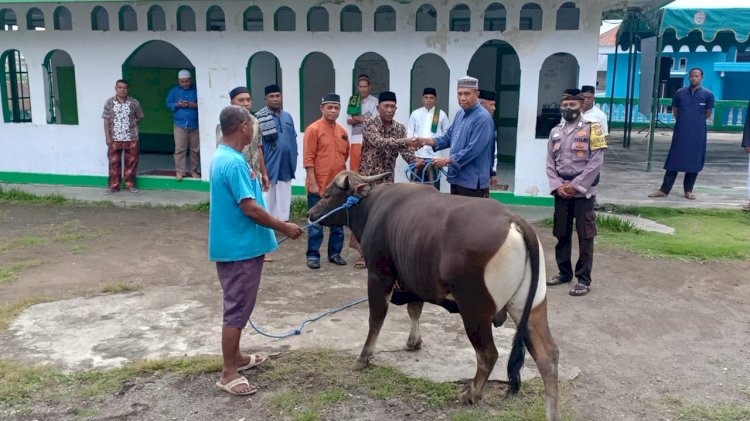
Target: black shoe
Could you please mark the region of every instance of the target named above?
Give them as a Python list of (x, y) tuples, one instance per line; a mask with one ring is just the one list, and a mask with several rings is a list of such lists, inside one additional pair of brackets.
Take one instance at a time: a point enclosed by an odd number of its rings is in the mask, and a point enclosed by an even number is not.
[(331, 257), (330, 256), (329, 261), (332, 263), (342, 266), (347, 265), (347, 262), (339, 255), (335, 255)]
[(320, 269), (321, 265), (320, 266), (320, 261), (317, 259), (312, 258), (308, 258), (307, 261), (307, 265), (309, 269)]

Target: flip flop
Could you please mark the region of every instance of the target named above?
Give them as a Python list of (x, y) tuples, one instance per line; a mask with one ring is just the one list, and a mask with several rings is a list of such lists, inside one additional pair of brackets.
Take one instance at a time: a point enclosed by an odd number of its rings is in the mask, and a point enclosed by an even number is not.
[(690, 200), (695, 200), (696, 198), (696, 196), (691, 192), (685, 192), (684, 195), (684, 197)]
[(555, 275), (546, 282), (546, 285), (551, 286), (558, 285), (571, 282), (571, 279), (565, 280), (559, 275)]
[(583, 296), (589, 293), (591, 287), (583, 284), (578, 283), (569, 291), (569, 295), (574, 296)]
[[(220, 380), (215, 383), (215, 388), (219, 389), (236, 396), (245, 396), (254, 394), (258, 391), (258, 387), (254, 385), (250, 385), (248, 381), (244, 376), (240, 376), (240, 377), (234, 380), (227, 384), (222, 384)], [(251, 389), (245, 392), (237, 392), (231, 389), (237, 386), (242, 384), (246, 385)]]
[(656, 191), (648, 195), (648, 197), (653, 198), (661, 198), (666, 197), (669, 195), (659, 190)]
[(354, 265), (354, 267), (358, 269), (362, 269), (366, 268), (366, 263), (364, 259), (365, 258), (359, 257), (361, 258), (357, 259)]
[(263, 353), (256, 353), (250, 355), (250, 362), (244, 366), (238, 367), (237, 371), (242, 371), (250, 369), (255, 367), (265, 362), (268, 358), (267, 354)]

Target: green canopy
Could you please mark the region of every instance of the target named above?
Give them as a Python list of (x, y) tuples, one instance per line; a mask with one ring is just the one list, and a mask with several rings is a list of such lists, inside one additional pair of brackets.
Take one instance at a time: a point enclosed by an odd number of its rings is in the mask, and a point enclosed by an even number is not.
[(640, 39), (660, 35), (664, 46), (670, 45), (675, 51), (686, 45), (692, 52), (700, 45), (711, 51), (716, 45), (724, 51), (734, 46), (742, 52), (750, 45), (750, 0), (716, 0), (710, 3), (703, 0), (678, 0), (660, 9), (642, 14), (629, 14), (621, 26), (618, 36), (618, 45), (627, 49), (632, 31), (636, 36), (634, 42), (640, 48)]

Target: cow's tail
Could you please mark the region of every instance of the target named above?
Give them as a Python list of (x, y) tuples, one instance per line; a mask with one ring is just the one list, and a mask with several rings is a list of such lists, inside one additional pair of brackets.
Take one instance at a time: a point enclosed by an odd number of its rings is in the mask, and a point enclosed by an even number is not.
[(529, 258), (531, 265), (531, 272), (532, 276), (527, 299), (525, 304), (520, 322), (518, 324), (507, 366), (507, 373), (509, 382), (508, 395), (516, 395), (520, 389), (521, 380), (520, 371), (524, 364), (525, 356), (525, 348), (530, 346), (528, 331), (528, 321), (538, 286), (540, 271), (540, 263), (539, 241), (533, 229), (528, 222), (520, 218), (514, 218), (514, 221), (521, 229), (528, 253)]

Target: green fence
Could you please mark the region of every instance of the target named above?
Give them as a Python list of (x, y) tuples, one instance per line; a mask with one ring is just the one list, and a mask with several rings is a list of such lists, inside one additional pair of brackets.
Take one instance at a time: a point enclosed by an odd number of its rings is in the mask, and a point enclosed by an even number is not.
[[(715, 101), (715, 110), (708, 122), (708, 130), (717, 131), (735, 132), (743, 130), (745, 121), (747, 114), (748, 101), (725, 100)], [(625, 98), (614, 98), (612, 102), (612, 113), (610, 126), (615, 128), (624, 126), (626, 110), (625, 102)], [(673, 126), (675, 121), (671, 111), (671, 98), (663, 98), (659, 100), (658, 115), (658, 122)], [(646, 127), (649, 123), (648, 118), (639, 112), (637, 97), (634, 101), (633, 117), (631, 119), (634, 126), (641, 127)], [(609, 117), (610, 103), (610, 99), (606, 97), (597, 97), (596, 103)]]

